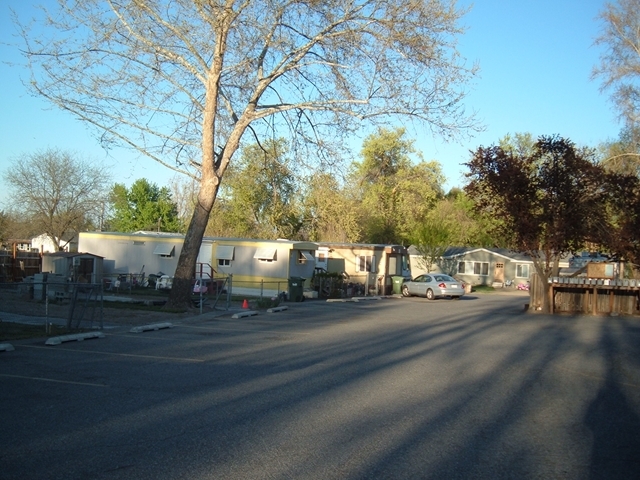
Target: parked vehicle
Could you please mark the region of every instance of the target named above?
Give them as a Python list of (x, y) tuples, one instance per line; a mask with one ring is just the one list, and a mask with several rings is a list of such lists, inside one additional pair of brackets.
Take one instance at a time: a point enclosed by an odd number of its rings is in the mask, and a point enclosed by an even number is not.
[(428, 300), (432, 300), (438, 297), (450, 297), (456, 299), (464, 295), (465, 292), (463, 283), (447, 275), (441, 274), (423, 274), (409, 281), (405, 281), (402, 286), (402, 293), (404, 297), (415, 296), (425, 296)]

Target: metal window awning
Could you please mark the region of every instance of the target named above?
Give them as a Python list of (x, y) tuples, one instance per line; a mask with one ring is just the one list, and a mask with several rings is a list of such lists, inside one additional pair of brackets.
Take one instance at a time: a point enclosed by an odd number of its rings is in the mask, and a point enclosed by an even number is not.
[(254, 256), (255, 259), (266, 260), (275, 260), (275, 257), (277, 249), (273, 247), (261, 247), (263, 248), (258, 248)]
[(234, 252), (235, 246), (219, 245), (216, 250), (216, 256), (215, 254), (216, 259), (227, 260), (233, 260), (234, 256)]
[(153, 254), (157, 255), (168, 256), (173, 256), (175, 246), (171, 244), (160, 244), (158, 245), (157, 245), (153, 252)]
[(309, 252), (300, 250), (299, 253), (301, 257), (301, 259), (303, 258), (308, 261), (315, 261), (315, 257)]

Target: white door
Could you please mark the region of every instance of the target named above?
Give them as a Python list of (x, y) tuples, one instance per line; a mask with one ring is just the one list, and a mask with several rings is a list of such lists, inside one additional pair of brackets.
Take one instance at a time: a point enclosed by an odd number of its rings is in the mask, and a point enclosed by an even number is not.
[(328, 272), (328, 258), (329, 252), (327, 247), (319, 247), (315, 254), (316, 260), (316, 268), (321, 268)]

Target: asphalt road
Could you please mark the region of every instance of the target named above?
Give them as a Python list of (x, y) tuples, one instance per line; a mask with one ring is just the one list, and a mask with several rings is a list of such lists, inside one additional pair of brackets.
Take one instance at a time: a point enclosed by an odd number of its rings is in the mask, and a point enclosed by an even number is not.
[(522, 311), (527, 298), (519, 295), (477, 295), (458, 300), (387, 299), (353, 303), (303, 302), (283, 312), (238, 319), (205, 316), (186, 320), (175, 328), (136, 334), (123, 329), (108, 330), (105, 338), (45, 347), (43, 339), (13, 342), (16, 351), (0, 352), (0, 479), (463, 479), (475, 478), (500, 479), (640, 479), (640, 319), (627, 317), (547, 316)]

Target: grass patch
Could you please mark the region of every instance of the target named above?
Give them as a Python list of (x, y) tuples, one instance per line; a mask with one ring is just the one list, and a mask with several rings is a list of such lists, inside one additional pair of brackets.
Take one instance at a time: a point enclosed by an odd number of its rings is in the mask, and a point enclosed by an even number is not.
[[(178, 314), (180, 313), (184, 313), (188, 310), (185, 308), (167, 308), (163, 305), (148, 305), (141, 302), (129, 302), (107, 301), (103, 301), (103, 308), (108, 309), (126, 310), (145, 311), (149, 312), (174, 313)], [(87, 310), (95, 308), (96, 310), (100, 307), (99, 303), (91, 302), (86, 305)]]
[(0, 322), (0, 341), (15, 340), (63, 335), (69, 333), (65, 327), (53, 324), (49, 327), (50, 332), (46, 334), (45, 325), (33, 325), (10, 322)]
[(493, 293), (496, 291), (494, 287), (485, 285), (475, 285), (477, 286), (473, 286), (472, 292), (482, 293)]

